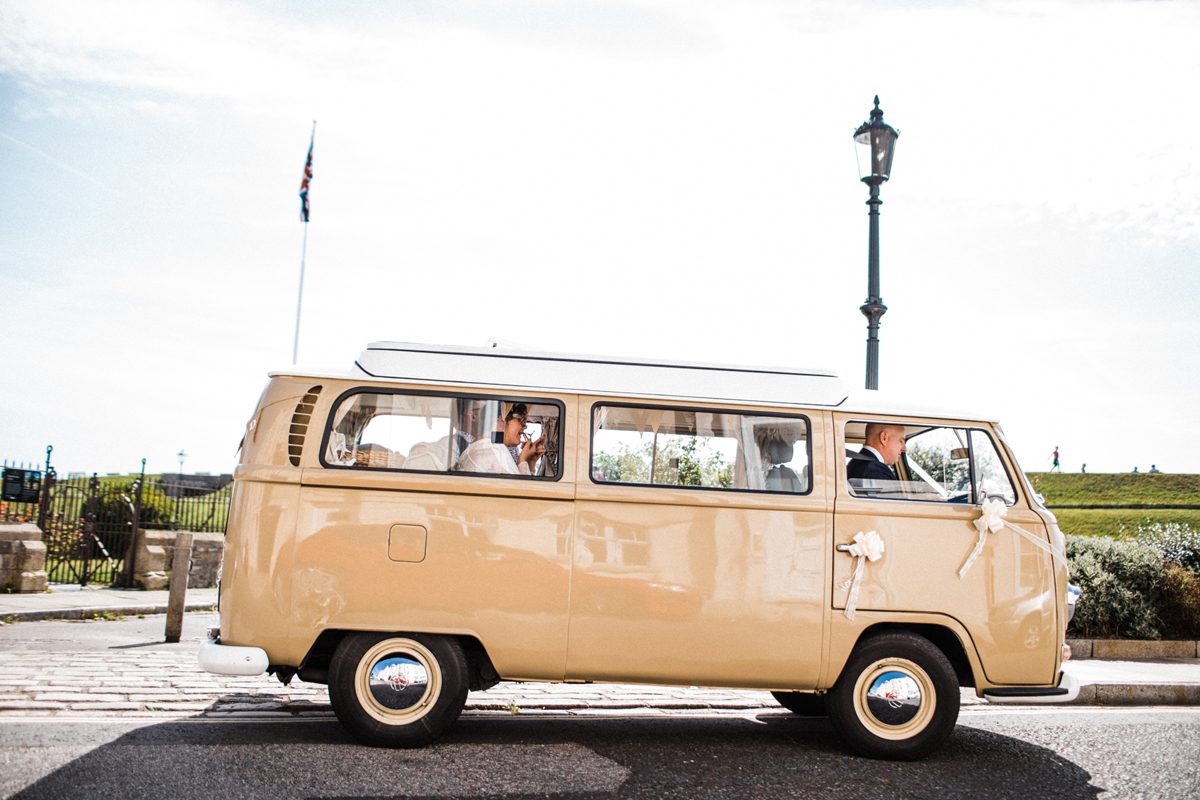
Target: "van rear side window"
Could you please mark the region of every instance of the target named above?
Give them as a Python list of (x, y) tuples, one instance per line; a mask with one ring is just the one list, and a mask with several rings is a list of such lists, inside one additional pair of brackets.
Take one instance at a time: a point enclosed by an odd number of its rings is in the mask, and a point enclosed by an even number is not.
[(808, 422), (804, 417), (753, 415), (715, 411), (597, 404), (593, 409), (591, 476), (596, 483), (618, 483), (805, 494), (811, 486)]
[(561, 421), (564, 407), (552, 400), (441, 395), (370, 390), (351, 392), (341, 398), (332, 416), (320, 459), (326, 466), (365, 469), (478, 474), (556, 479), (561, 475)]

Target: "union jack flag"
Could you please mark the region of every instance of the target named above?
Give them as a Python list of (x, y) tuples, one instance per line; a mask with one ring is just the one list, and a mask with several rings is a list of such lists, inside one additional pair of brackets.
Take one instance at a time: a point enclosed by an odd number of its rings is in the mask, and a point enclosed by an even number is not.
[(313, 170), (312, 162), (313, 160), (313, 140), (315, 137), (315, 124), (314, 127), (313, 136), (310, 140), (310, 145), (304, 170), (303, 177), (299, 192), (302, 203), (301, 210), (301, 220), (306, 223), (309, 221), (309, 216), (310, 212), (308, 195), (310, 182), (312, 178)]

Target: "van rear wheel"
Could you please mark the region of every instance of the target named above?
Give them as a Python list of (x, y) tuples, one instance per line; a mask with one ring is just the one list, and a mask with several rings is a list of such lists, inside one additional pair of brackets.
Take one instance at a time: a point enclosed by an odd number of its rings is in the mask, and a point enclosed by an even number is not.
[(423, 746), (439, 737), (455, 723), (465, 703), (468, 690), (467, 667), (462, 649), (456, 641), (446, 637), (424, 634), (397, 634), (357, 633), (348, 635), (337, 647), (329, 670), (329, 695), (336, 717), (359, 741), (376, 746), (407, 748)]
[(823, 717), (828, 715), (825, 695), (805, 692), (774, 692), (770, 693), (780, 705), (797, 715), (802, 716)]
[(868, 638), (856, 647), (838, 680), (827, 696), (830, 720), (836, 730), (851, 748), (868, 757), (895, 760), (914, 760), (922, 758), (941, 745), (954, 729), (959, 712), (960, 698), (957, 680), (953, 669), (943, 653), (925, 638), (908, 632), (891, 632)]

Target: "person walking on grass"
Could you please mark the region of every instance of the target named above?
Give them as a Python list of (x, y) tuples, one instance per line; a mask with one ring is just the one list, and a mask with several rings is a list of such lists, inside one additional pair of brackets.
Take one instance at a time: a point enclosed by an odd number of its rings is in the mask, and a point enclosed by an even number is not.
[(1057, 472), (1061, 473), (1059, 450), (1058, 446), (1055, 446), (1052, 456), (1053, 463), (1050, 471), (1053, 472), (1057, 471)]

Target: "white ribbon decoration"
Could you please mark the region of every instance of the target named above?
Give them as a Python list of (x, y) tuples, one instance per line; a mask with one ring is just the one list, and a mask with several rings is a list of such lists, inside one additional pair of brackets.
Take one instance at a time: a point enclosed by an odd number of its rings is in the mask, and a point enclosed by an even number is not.
[(980, 506), (981, 516), (973, 522), (978, 531), (978, 538), (976, 544), (958, 573), (960, 580), (962, 579), (982, 551), (987, 532), (995, 533), (1005, 528), (1012, 530), (1049, 554), (1069, 570), (1069, 566), (1065, 558), (1054, 550), (1044, 541), (1003, 519), (1008, 508), (1002, 499), (985, 499)]
[(866, 533), (860, 532), (854, 536), (854, 542), (847, 552), (856, 559), (856, 565), (852, 576), (839, 584), (839, 588), (845, 589), (849, 588), (844, 613), (848, 619), (853, 620), (858, 597), (861, 578), (867, 561), (873, 562), (882, 558), (885, 550), (884, 543), (875, 530)]
[(980, 504), (981, 516), (973, 522), (978, 531), (978, 538), (976, 544), (957, 574), (961, 580), (982, 551), (987, 533), (1000, 531), (1007, 525), (1003, 518), (1008, 508), (1002, 499), (986, 499)]

